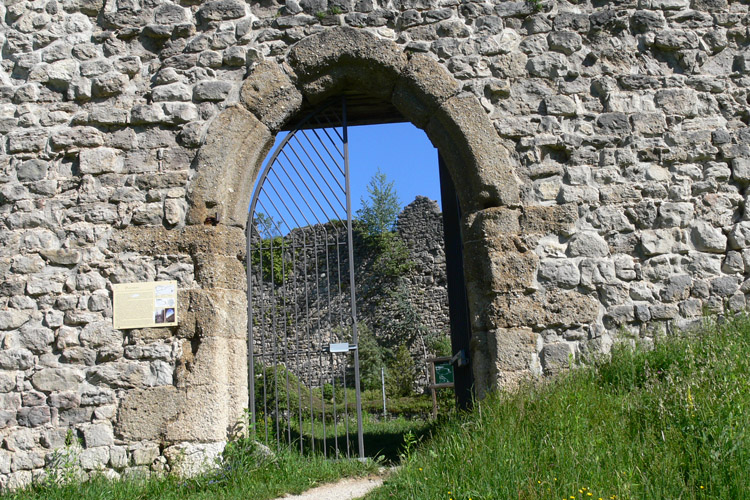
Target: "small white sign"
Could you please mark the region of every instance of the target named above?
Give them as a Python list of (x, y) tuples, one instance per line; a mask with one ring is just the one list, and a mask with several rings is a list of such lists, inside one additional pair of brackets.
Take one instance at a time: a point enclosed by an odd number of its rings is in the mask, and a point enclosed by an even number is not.
[(348, 352), (349, 350), (349, 344), (347, 343), (335, 343), (329, 345), (329, 352), (334, 353)]

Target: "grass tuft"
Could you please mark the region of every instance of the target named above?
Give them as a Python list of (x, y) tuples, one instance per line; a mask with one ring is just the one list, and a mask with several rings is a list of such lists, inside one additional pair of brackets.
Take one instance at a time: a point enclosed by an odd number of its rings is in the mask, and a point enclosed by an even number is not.
[(449, 420), (430, 442), (408, 458), (403, 469), (367, 498), (371, 500), (390, 499), (571, 499), (737, 499), (750, 497), (750, 318), (742, 316), (720, 323), (709, 321), (703, 329), (683, 338), (658, 341), (653, 350), (634, 349), (626, 345), (616, 346), (611, 361), (572, 371), (543, 384), (529, 384), (512, 393), (497, 394), (477, 404), (475, 412)]

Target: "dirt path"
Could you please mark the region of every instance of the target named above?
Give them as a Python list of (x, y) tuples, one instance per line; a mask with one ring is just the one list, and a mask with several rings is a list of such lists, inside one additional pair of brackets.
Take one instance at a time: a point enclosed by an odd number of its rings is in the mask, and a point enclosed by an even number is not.
[(377, 476), (371, 476), (363, 478), (348, 478), (335, 483), (325, 484), (306, 491), (299, 495), (280, 497), (284, 500), (351, 500), (363, 497), (370, 491), (383, 483), (383, 477)]

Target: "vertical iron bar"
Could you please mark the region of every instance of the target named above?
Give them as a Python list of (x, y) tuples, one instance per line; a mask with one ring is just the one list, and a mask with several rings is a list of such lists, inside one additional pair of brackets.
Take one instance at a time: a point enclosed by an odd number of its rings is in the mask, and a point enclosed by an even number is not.
[(277, 316), (276, 311), (277, 307), (276, 293), (274, 279), (275, 279), (273, 237), (269, 238), (270, 244), (270, 282), (272, 302), (271, 325), (273, 344), (272, 342), (273, 350), (274, 390), (274, 420), (276, 432), (277, 449), (280, 449), (280, 428), (279, 417), (278, 366), (279, 362), (277, 345), (278, 343), (278, 335)]
[[(347, 118), (346, 99), (342, 97), (342, 115), (344, 144), (344, 156), (346, 187), (347, 227), (347, 236), (349, 248), (349, 261), (350, 289), (352, 313), (353, 344), (358, 345), (356, 302), (355, 286), (353, 245), (350, 176), (348, 141)], [(355, 387), (357, 414), (357, 423), (359, 456), (360, 460), (365, 458), (364, 451), (362, 419), (361, 400), (358, 346), (354, 351)]]
[(286, 383), (286, 412), (288, 445), (291, 447), (292, 442), (291, 433), (291, 414), (289, 374), (290, 371), (288, 357), (288, 345), (287, 318), (288, 312), (287, 303), (286, 282), (285, 249), (286, 239), (283, 235), (281, 238), (281, 284), (283, 303), (283, 319), (284, 323), (283, 328), (284, 341), (283, 342), (284, 364)]
[[(296, 364), (299, 370), (300, 362), (299, 323), (299, 300), (297, 294), (297, 284), (296, 269), (293, 267), (293, 285), (294, 305), (295, 309), (294, 313), (295, 319), (295, 342), (296, 352), (295, 356)], [(303, 422), (302, 413), (303, 409), (302, 404), (302, 377), (298, 375), (298, 411), (299, 427), (298, 431), (299, 435), (300, 453), (303, 453), (303, 441), (302, 430)], [(292, 236), (293, 251), (292, 256), (293, 265), (296, 267), (297, 263), (297, 258), (295, 242), (296, 236)]]
[[(265, 444), (269, 446), (269, 434), (268, 429), (269, 425), (268, 418), (268, 406), (267, 401), (268, 395), (267, 380), (266, 333), (265, 326), (266, 320), (266, 316), (263, 297), (260, 302), (261, 316), (261, 365), (263, 385), (263, 403), (264, 411), (263, 415), (265, 436)], [(264, 293), (263, 268), (263, 239), (261, 236), (260, 243), (259, 258), (260, 272), (259, 279), (260, 283), (261, 293)]]
[(254, 357), (253, 307), (252, 304), (253, 295), (252, 276), (252, 260), (251, 256), (252, 248), (252, 234), (254, 227), (253, 220), (253, 215), (251, 212), (248, 216), (246, 240), (246, 277), (248, 290), (247, 299), (247, 317), (248, 337), (247, 341), (248, 373), (249, 405), (251, 412), (250, 431), (252, 434), (252, 438), (256, 440), (256, 419), (255, 396)]
[[(319, 335), (322, 331), (321, 318), (321, 294), (320, 287), (321, 281), (320, 277), (319, 264), (318, 228), (314, 228), (314, 242), (313, 253), (315, 261), (315, 298), (317, 322), (317, 331)], [(326, 427), (325, 416), (325, 400), (323, 388), (324, 382), (324, 362), (325, 356), (321, 345), (318, 356), (318, 361), (320, 370), (318, 379), (321, 391), (321, 408), (322, 430), (322, 434), (323, 456), (327, 457)]]

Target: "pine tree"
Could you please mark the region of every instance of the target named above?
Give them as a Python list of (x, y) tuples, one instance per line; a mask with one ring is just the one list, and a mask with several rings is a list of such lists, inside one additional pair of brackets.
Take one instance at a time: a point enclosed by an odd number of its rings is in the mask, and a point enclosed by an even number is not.
[(385, 174), (379, 168), (368, 184), (367, 191), (369, 195), (369, 199), (361, 198), (362, 207), (357, 212), (357, 218), (364, 234), (370, 239), (379, 240), (385, 235), (392, 232), (401, 209), (400, 201), (394, 187), (394, 181), (388, 181)]

